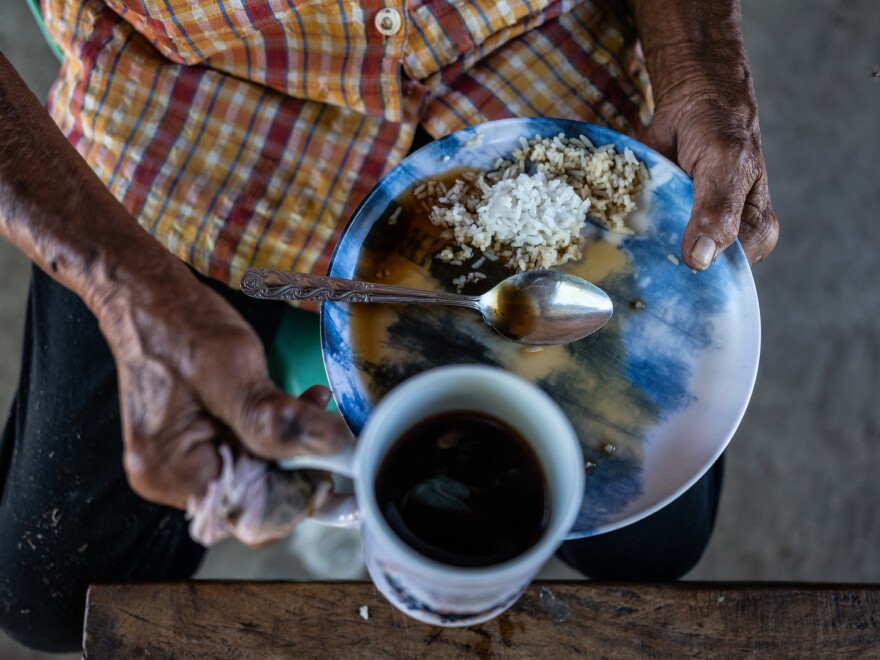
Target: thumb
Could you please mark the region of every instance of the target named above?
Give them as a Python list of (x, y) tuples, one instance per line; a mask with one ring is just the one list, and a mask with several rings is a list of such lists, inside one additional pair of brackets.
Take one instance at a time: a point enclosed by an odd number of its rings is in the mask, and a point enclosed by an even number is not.
[(681, 249), (683, 258), (688, 267), (698, 271), (706, 270), (714, 261), (718, 254), (736, 240), (746, 198), (752, 182), (749, 176), (735, 160), (713, 158), (707, 162), (699, 162), (694, 170), (694, 200), (690, 218), (682, 238)]
[(321, 385), (313, 385), (303, 392), (298, 398), (302, 401), (307, 401), (314, 404), (323, 409), (326, 409), (332, 399), (332, 393), (330, 389)]
[(302, 455), (321, 455), (335, 453), (355, 440), (340, 416), (329, 413), (323, 410), (325, 403), (308, 398), (297, 399), (276, 388), (266, 375), (261, 375), (230, 385), (231, 391), (227, 394), (228, 404), (211, 411), (232, 430), (246, 449), (256, 456), (268, 460), (280, 460)]

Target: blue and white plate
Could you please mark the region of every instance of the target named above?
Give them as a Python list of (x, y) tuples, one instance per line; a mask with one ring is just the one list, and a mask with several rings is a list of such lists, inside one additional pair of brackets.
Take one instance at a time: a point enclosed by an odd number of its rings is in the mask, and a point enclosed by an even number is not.
[[(532, 352), (495, 334), (473, 311), (458, 308), (324, 303), (321, 320), (322, 345), (328, 378), (342, 414), (355, 433), (360, 431), (376, 402), (397, 383), (428, 368), (453, 363), (486, 363), (509, 369), (536, 383), (560, 404), (579, 433), (587, 463), (583, 505), (570, 537), (575, 539), (628, 525), (664, 506), (698, 480), (723, 452), (741, 420), (753, 389), (759, 359), (760, 331), (758, 302), (750, 269), (738, 242), (726, 250), (706, 273), (695, 273), (677, 260), (693, 197), (692, 182), (677, 166), (641, 143), (610, 130), (573, 121), (549, 119), (509, 119), (485, 124), (449, 135), (415, 152), (390, 172), (365, 199), (346, 228), (332, 257), (329, 275), (354, 279), (375, 279), (422, 288), (452, 289), (452, 268), (432, 258), (436, 245), (404, 219), (389, 222), (400, 197), (419, 183), (465, 167), (490, 170), (498, 157), (509, 158), (521, 138), (586, 135), (595, 145), (614, 144), (620, 153), (628, 146), (652, 174), (631, 222), (637, 234), (625, 238), (590, 226), (583, 263), (561, 269), (580, 274), (609, 292), (616, 308), (612, 321), (597, 333), (574, 343)], [(479, 294), (494, 283), (492, 277), (465, 290)]]

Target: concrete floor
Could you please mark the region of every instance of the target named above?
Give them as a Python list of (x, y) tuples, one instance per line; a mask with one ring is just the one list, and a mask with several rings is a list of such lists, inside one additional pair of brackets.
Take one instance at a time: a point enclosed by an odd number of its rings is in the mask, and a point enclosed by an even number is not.
[[(772, 257), (754, 271), (762, 310), (763, 344), (761, 367), (751, 404), (728, 453), (726, 482), (717, 531), (704, 558), (688, 578), (706, 580), (771, 580), (880, 582), (880, 411), (876, 394), (880, 381), (880, 296), (877, 249), (880, 239), (880, 182), (875, 169), (880, 153), (880, 7), (875, 0), (787, 0), (768, 3), (753, 0), (744, 2), (745, 31), (759, 100), (764, 143), (773, 200), (782, 223), (781, 242)], [(326, 554), (347, 557), (357, 545), (345, 535), (319, 538), (315, 530), (306, 526), (289, 542), (259, 552), (228, 543), (209, 555), (202, 576), (282, 578), (333, 573), (333, 566), (315, 564), (297, 550), (303, 545), (325, 544)], [(9, 406), (17, 373), (22, 311), (29, 265), (6, 244), (0, 241), (0, 410)], [(57, 66), (21, 2), (4, 4), (0, 26), (0, 46), (39, 96), (44, 98)], [(42, 658), (0, 639), (1, 658)], [(565, 574), (555, 566), (548, 575)]]

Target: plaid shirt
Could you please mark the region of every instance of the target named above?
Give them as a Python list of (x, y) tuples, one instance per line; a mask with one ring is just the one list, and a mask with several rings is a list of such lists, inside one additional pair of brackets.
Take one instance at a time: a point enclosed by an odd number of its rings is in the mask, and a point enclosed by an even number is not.
[[(623, 0), (256, 0), (42, 0), (48, 27), (67, 55), (49, 100), (50, 112), (67, 137), (145, 229), (196, 270), (236, 287), (245, 267), (269, 267), (326, 273), (329, 257), (346, 220), (381, 176), (406, 156), (419, 123), (435, 138), (474, 123), (514, 116), (572, 117), (630, 133), (647, 121), (652, 103), (634, 32)], [(384, 7), (393, 9), (400, 25), (379, 26), (375, 16)]]

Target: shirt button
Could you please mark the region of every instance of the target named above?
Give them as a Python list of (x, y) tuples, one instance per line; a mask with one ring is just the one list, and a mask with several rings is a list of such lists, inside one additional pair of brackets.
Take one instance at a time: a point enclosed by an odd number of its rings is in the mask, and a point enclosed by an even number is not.
[(382, 8), (375, 16), (374, 23), (379, 32), (385, 36), (392, 36), (398, 33), (402, 25), (402, 21), (400, 13), (396, 10), (392, 8)]

